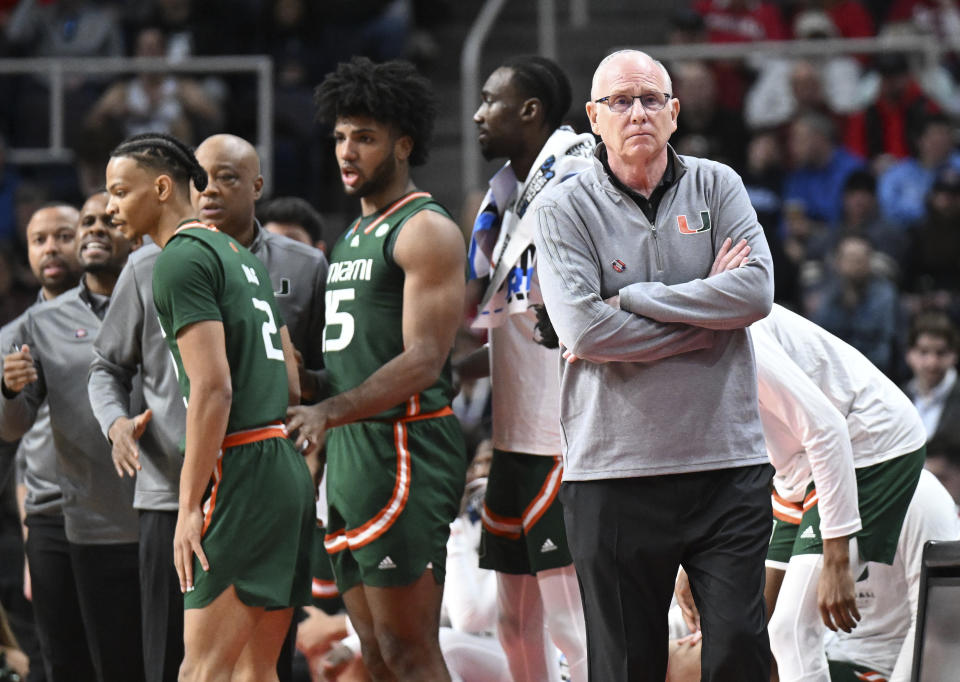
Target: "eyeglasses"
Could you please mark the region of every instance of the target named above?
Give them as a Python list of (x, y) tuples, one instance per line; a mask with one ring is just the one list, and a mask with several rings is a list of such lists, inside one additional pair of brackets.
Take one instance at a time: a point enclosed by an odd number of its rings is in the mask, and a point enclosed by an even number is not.
[(623, 94), (611, 95), (594, 100), (597, 103), (606, 103), (611, 112), (619, 114), (624, 113), (632, 109), (635, 100), (639, 100), (644, 110), (653, 113), (663, 110), (667, 103), (672, 97), (670, 93), (653, 92), (639, 95), (633, 95)]

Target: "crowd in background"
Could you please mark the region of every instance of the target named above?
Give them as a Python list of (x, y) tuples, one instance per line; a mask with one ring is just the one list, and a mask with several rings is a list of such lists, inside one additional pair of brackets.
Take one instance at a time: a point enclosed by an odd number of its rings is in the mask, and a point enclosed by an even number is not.
[[(954, 0), (697, 0), (671, 12), (664, 43), (689, 44), (923, 35), (939, 42), (944, 56), (938, 63), (910, 53), (853, 54), (718, 61), (682, 60), (667, 64), (680, 106), (679, 127), (670, 141), (678, 153), (726, 162), (741, 174), (774, 256), (777, 301), (799, 312), (854, 346), (895, 381), (911, 388), (911, 398), (949, 377), (960, 410), (960, 390), (947, 370), (956, 364), (960, 315), (960, 4)], [(107, 56), (167, 57), (266, 54), (274, 59), (275, 93), (274, 195), (289, 198), (259, 207), (260, 222), (289, 225), (310, 206), (330, 213), (325, 201), (342, 202), (328, 134), (313, 123), (312, 89), (339, 62), (355, 53), (381, 60), (407, 56), (428, 72), (438, 48), (431, 32), (451, 15), (447, 0), (151, 0), (0, 0), (0, 58)], [(53, 199), (78, 203), (104, 183), (102, 169), (111, 149), (124, 138), (143, 131), (165, 131), (193, 144), (216, 132), (228, 131), (255, 141), (255, 89), (249, 76), (186, 77), (163, 74), (140, 74), (119, 78), (91, 77), (69, 81), (66, 93), (66, 144), (74, 153), (73, 163), (16, 166), (6, 159), (7, 148), (40, 148), (48, 142), (47, 83), (27, 76), (0, 77), (0, 326), (13, 319), (36, 299), (37, 284), (26, 262), (25, 226), (33, 211)], [(950, 419), (940, 396), (935, 418), (921, 410), (931, 441), (927, 449), (939, 461), (941, 479), (960, 502), (960, 433), (942, 434)], [(471, 454), (490, 432), (489, 382), (466, 382), (453, 406), (468, 432)], [(302, 233), (289, 235), (321, 248), (340, 233), (344, 225), (323, 225), (315, 210)], [(483, 342), (464, 327), (458, 353)], [(230, 31), (223, 28), (223, 15), (231, 16)]]
[[(811, 58), (762, 58), (732, 61), (679, 61), (669, 64), (682, 111), (672, 143), (679, 153), (708, 157), (732, 165), (744, 179), (777, 260), (777, 300), (800, 311), (854, 345), (897, 381), (908, 376), (902, 360), (909, 322), (919, 310), (938, 307), (959, 321), (960, 233), (952, 227), (960, 216), (960, 154), (955, 143), (960, 112), (959, 60), (953, 50), (960, 37), (960, 9), (954, 0), (836, 1), (699, 0), (670, 13), (666, 41), (676, 45), (924, 34), (939, 42), (945, 57), (935, 64), (916, 54), (833, 55)], [(92, 2), (85, 0), (10, 0), (0, 3), (0, 57), (134, 56), (180, 58), (192, 55), (268, 54), (275, 62), (274, 194), (302, 196), (327, 215), (338, 198), (328, 136), (313, 123), (311, 90), (338, 61), (358, 52), (379, 60), (407, 56), (428, 70), (438, 45), (429, 32), (451, 16), (449, 4), (425, 0), (373, 0), (316, 4), (298, 0)], [(10, 319), (32, 299), (33, 284), (22, 257), (22, 230), (33, 209), (50, 199), (80, 200), (102, 183), (101, 170), (108, 151), (126, 136), (147, 130), (169, 132), (194, 144), (213, 132), (228, 131), (255, 140), (254, 82), (249, 76), (186, 77), (163, 74), (142, 74), (112, 79), (93, 77), (71, 79), (66, 90), (65, 144), (74, 152), (74, 163), (15, 167), (5, 161), (5, 147), (38, 148), (48, 143), (47, 84), (30, 76), (0, 78), (0, 198), (0, 320)], [(222, 30), (222, 16), (229, 10), (230, 31)]]
[[(682, 113), (672, 143), (678, 152), (727, 162), (742, 175), (775, 257), (777, 301), (803, 313), (858, 348), (896, 381), (909, 378), (904, 356), (910, 321), (919, 311), (938, 308), (960, 322), (960, 154), (957, 150), (957, 121), (960, 116), (960, 61), (954, 49), (960, 40), (960, 7), (955, 0), (764, 0), (700, 0), (670, 11), (665, 41), (675, 45), (924, 34), (939, 42), (945, 56), (935, 64), (916, 54), (836, 55), (720, 61), (676, 61), (669, 64)], [(300, 0), (93, 2), (86, 0), (0, 1), (0, 57), (134, 56), (180, 58), (192, 55), (267, 54), (275, 61), (274, 194), (304, 197), (327, 215), (326, 199), (342, 202), (337, 189), (328, 136), (313, 123), (311, 90), (338, 61), (358, 52), (379, 60), (407, 56), (428, 70), (438, 45), (429, 32), (451, 16), (447, 3), (425, 0), (372, 0), (316, 4)], [(74, 152), (74, 163), (15, 166), (6, 161), (6, 147), (39, 148), (48, 142), (47, 84), (25, 75), (0, 79), (0, 165), (0, 322), (11, 319), (32, 301), (35, 287), (23, 256), (23, 228), (32, 210), (50, 199), (78, 200), (100, 186), (105, 155), (125, 136), (148, 130), (168, 132), (194, 144), (213, 132), (227, 131), (255, 140), (253, 80), (246, 76), (184, 77), (165, 74), (141, 74), (122, 78), (78, 77), (66, 87), (66, 143)], [(222, 17), (229, 11), (231, 30), (223, 31)]]

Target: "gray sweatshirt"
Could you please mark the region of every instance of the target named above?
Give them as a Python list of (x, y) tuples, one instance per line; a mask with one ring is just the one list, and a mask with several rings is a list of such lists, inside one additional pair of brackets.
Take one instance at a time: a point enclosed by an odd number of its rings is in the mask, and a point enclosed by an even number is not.
[[(139, 442), (141, 470), (137, 473), (134, 506), (139, 509), (176, 512), (178, 505), (179, 476), (183, 460), (186, 409), (177, 381), (171, 355), (162, 334), (153, 301), (152, 279), (153, 267), (161, 249), (150, 243), (131, 254), (113, 292), (111, 304), (95, 343), (88, 387), (91, 405), (105, 437), (116, 418), (136, 416), (145, 407), (129, 405), (131, 387), (138, 371), (142, 372), (144, 406), (153, 409), (153, 416)], [(250, 250), (267, 266), (277, 301), (295, 347), (303, 354), (306, 367), (318, 371), (322, 366), (320, 343), (324, 321), (324, 290), (328, 263), (321, 251), (264, 230), (258, 225)]]
[(0, 439), (12, 440), (22, 437), (34, 423), (41, 404), (46, 399), (49, 405), (51, 429), (56, 450), (58, 478), (63, 494), (63, 510), (67, 540), (79, 544), (109, 544), (138, 542), (138, 519), (133, 507), (133, 482), (129, 477), (119, 478), (113, 466), (110, 445), (103, 436), (90, 408), (85, 379), (92, 355), (92, 347), (106, 302), (103, 297), (95, 297), (82, 284), (58, 297), (28, 309), (17, 343), (28, 344), (38, 369), (39, 379), (11, 398), (0, 396)]
[[(757, 379), (747, 326), (770, 312), (773, 295), (772, 264), (767, 243), (740, 178), (729, 167), (704, 159), (677, 156), (670, 150), (678, 177), (662, 197), (654, 226), (630, 197), (614, 185), (598, 157), (591, 168), (552, 190), (540, 202), (536, 240), (543, 299), (562, 344), (581, 359), (572, 365), (560, 358), (562, 446), (565, 458), (564, 480), (588, 480), (692, 472), (759, 464), (767, 461), (757, 403)], [(747, 240), (752, 249), (749, 265), (707, 279), (714, 257), (726, 237)], [(619, 294), (620, 311), (603, 301)]]
[[(178, 507), (178, 482), (183, 459), (181, 445), (184, 436), (186, 411), (168, 347), (163, 338), (153, 304), (152, 287), (153, 265), (161, 250), (154, 244), (146, 244), (130, 255), (113, 291), (111, 303), (95, 341), (87, 386), (90, 404), (105, 437), (116, 418), (134, 416), (148, 407), (154, 412), (139, 442), (141, 470), (136, 473), (134, 508), (158, 511), (176, 511)], [(131, 404), (131, 395), (140, 366), (143, 397), (143, 404)]]
[[(39, 408), (33, 425), (14, 446), (16, 455), (17, 483), (25, 485), (26, 493), (24, 506), (27, 514), (62, 515), (62, 493), (57, 477), (56, 454), (50, 423), (49, 406), (45, 400)], [(20, 345), (21, 328), (27, 318), (26, 312), (0, 329), (0, 354), (5, 355), (11, 352), (15, 344)], [(43, 303), (42, 295), (38, 299), (37, 304)]]

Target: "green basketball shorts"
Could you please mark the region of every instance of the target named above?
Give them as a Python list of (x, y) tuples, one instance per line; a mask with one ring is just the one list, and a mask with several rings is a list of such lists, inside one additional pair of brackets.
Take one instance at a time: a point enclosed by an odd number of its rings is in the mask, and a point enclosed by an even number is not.
[(829, 672), (831, 682), (887, 682), (887, 675), (876, 671), (869, 667), (845, 661), (838, 661), (828, 660)]
[(280, 435), (268, 435), (262, 440), (248, 440), (255, 431), (242, 432), (247, 442), (230, 446), (232, 435), (228, 436), (217, 462), (210, 491), (204, 503), (205, 518), (202, 545), (210, 566), (209, 572), (203, 570), (198, 559), (194, 559), (194, 590), (184, 596), (185, 609), (204, 608), (232, 584), (241, 602), (249, 606), (279, 609), (309, 604), (310, 594), (310, 559), (315, 520), (314, 492), (311, 477), (301, 454), (296, 451), (281, 429), (267, 427), (256, 431), (278, 430)]
[(327, 485), (329, 516), (325, 546), (330, 556), (337, 586), (341, 594), (359, 584), (381, 587), (404, 586), (416, 581), (429, 566), (438, 584), (443, 584), (449, 524), (456, 518), (465, 484), (466, 466), (465, 447), (459, 422), (448, 407), (438, 412), (392, 421), (362, 421), (331, 429), (327, 444)]
[(482, 513), (482, 531), (480, 553), (480, 567), (510, 574), (535, 574), (542, 571), (571, 565), (572, 561), (567, 542), (561, 503), (557, 497), (563, 472), (562, 459), (558, 456), (546, 456), (507, 452), (495, 448)]
[[(915, 490), (925, 459), (925, 446), (916, 451), (873, 465), (856, 469), (858, 505), (863, 528), (855, 534), (862, 560), (889, 564), (893, 563), (904, 517)], [(811, 483), (807, 488), (802, 505), (785, 501), (774, 493), (773, 502), (775, 522), (767, 556), (767, 566), (785, 568), (790, 556), (798, 554), (822, 554), (823, 542), (820, 533), (820, 519), (816, 486)]]

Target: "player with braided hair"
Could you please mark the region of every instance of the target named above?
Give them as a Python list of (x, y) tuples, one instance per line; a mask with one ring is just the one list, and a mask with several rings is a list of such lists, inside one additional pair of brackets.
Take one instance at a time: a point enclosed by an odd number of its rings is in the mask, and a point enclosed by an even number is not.
[(425, 162), (436, 103), (428, 82), (409, 64), (394, 62), (376, 65), (366, 58), (356, 58), (331, 73), (317, 89), (318, 119), (333, 126), (336, 156), (346, 194), (359, 198), (362, 214), (333, 246), (326, 295), (326, 325), (323, 337), (324, 360), (333, 396), (317, 405), (290, 408), (288, 428), (299, 428), (299, 442), (314, 451), (332, 428), (327, 446), (327, 494), (329, 509), (325, 545), (331, 557), (337, 584), (362, 643), (363, 658), (374, 679), (449, 681), (440, 650), (438, 632), (449, 524), (456, 518), (465, 481), (466, 457), (462, 433), (450, 407), (452, 384), (448, 357), (461, 316), (464, 291), (464, 242), (457, 226), (429, 194), (417, 189), (410, 176), (410, 166)]
[[(183, 655), (183, 599), (174, 565), (173, 548), (186, 413), (174, 373), (173, 362), (154, 307), (153, 268), (161, 250), (152, 243), (135, 253), (118, 281), (113, 301), (96, 342), (88, 387), (91, 403), (104, 433), (111, 440), (114, 459), (125, 473), (136, 477), (135, 505), (140, 520), (140, 584), (143, 603), (144, 656), (147, 666), (147, 682), (175, 682)], [(255, 205), (263, 184), (257, 150), (247, 141), (234, 135), (216, 134), (202, 141), (193, 155), (206, 173), (206, 187), (201, 191), (192, 185), (191, 199), (198, 218), (230, 236), (256, 256), (267, 268), (280, 312), (287, 325), (294, 346), (302, 353), (300, 382), (302, 398), (307, 399), (317, 391), (322, 357), (319, 345), (312, 342), (322, 334), (326, 260), (321, 252), (261, 228), (255, 217)], [(148, 148), (155, 136), (146, 137), (147, 149), (136, 139), (130, 141), (133, 154), (165, 154), (189, 165), (180, 174), (193, 175), (202, 184), (200, 172), (174, 141), (153, 152)], [(281, 682), (291, 680), (292, 639), (277, 663)], [(135, 376), (140, 376), (144, 392), (143, 412), (137, 415), (129, 395)]]
[(309, 603), (309, 549), (313, 525), (313, 490), (307, 466), (286, 437), (282, 422), (287, 405), (299, 401), (299, 386), (292, 342), (274, 299), (269, 275), (261, 262), (233, 238), (192, 218), (190, 184), (202, 191), (208, 176), (187, 146), (167, 135), (140, 135), (116, 147), (107, 166), (108, 213), (126, 235), (149, 235), (162, 250), (153, 269), (153, 296), (161, 326), (173, 356), (182, 393), (187, 401), (185, 451), (180, 481), (179, 509), (174, 536), (174, 560), (184, 596), (184, 655), (180, 680), (277, 680), (276, 661), (295, 606)]

